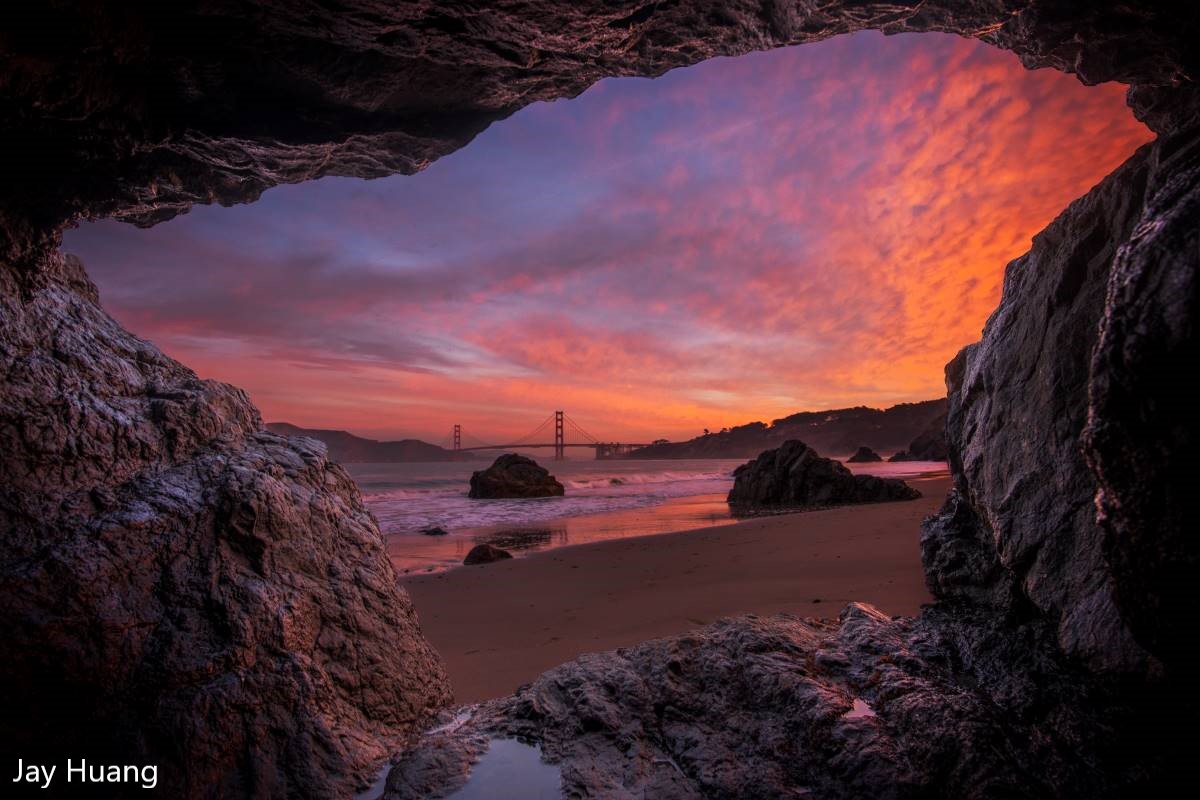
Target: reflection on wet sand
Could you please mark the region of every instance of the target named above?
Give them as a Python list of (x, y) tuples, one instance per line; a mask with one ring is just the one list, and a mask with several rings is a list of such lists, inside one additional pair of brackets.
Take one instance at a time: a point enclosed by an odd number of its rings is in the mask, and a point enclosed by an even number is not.
[(396, 569), (402, 574), (438, 571), (460, 565), (471, 548), (478, 544), (487, 543), (520, 555), (570, 545), (731, 524), (735, 521), (722, 493), (676, 498), (654, 507), (617, 510), (603, 513), (516, 525), (501, 525), (453, 531), (445, 536), (423, 536), (401, 535), (387, 537), (389, 554)]

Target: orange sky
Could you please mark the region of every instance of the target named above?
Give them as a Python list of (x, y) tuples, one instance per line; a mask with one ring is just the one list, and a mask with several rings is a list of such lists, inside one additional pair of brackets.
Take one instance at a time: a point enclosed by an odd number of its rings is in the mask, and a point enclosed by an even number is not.
[(382, 437), (414, 436), (440, 442), (456, 421), (482, 441), (521, 435), (559, 407), (603, 439), (673, 438), (807, 409), (928, 399), (943, 393), (942, 365), (974, 339), (998, 301), (1005, 264), (1028, 249), (1031, 236), (1151, 136), (1127, 111), (1121, 86), (1085, 87), (1060, 72), (1024, 70), (1012, 55), (951, 36), (864, 33), (782, 51), (713, 61), (654, 80), (606, 80), (579, 98), (528, 108), (418, 176), (367, 182), (333, 179), (270, 191), (259, 204), (231, 209), (203, 208), (146, 232), (108, 221), (71, 232), (66, 246), (83, 257), (117, 319), (200, 372), (247, 388), (267, 418)]

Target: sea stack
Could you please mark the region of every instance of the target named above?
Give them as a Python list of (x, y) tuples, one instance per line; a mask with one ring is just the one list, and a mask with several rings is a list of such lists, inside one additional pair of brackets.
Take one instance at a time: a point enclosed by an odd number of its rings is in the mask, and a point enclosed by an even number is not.
[(564, 487), (549, 472), (532, 459), (521, 455), (511, 453), (500, 456), (488, 469), (474, 472), (470, 480), (469, 497), (475, 499), (493, 499), (536, 498), (564, 496)]
[(798, 440), (789, 440), (776, 449), (766, 451), (734, 472), (735, 483), (728, 496), (730, 505), (743, 509), (802, 509), (851, 504), (917, 499), (921, 494), (900, 480), (853, 474), (840, 462), (820, 456), (815, 450)]
[(866, 463), (879, 462), (883, 461), (882, 457), (876, 452), (870, 448), (865, 446), (860, 446), (856, 452), (848, 459), (848, 463)]

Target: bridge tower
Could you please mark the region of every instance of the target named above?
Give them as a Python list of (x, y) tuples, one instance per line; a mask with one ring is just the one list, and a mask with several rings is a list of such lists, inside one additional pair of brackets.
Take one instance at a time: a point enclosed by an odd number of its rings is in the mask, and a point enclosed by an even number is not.
[(461, 424), (454, 424), (453, 429), (453, 450), (457, 451), (461, 450)]
[(555, 413), (555, 440), (554, 444), (555, 450), (554, 460), (559, 461), (564, 460), (565, 456), (564, 416), (564, 412), (558, 409)]

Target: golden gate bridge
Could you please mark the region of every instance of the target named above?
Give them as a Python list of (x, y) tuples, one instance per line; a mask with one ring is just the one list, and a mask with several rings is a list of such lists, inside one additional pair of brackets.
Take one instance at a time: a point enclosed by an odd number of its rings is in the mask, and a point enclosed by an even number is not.
[(594, 449), (597, 460), (622, 456), (637, 448), (648, 446), (642, 443), (626, 443), (602, 441), (588, 432), (562, 411), (558, 409), (527, 434), (511, 442), (499, 444), (486, 443), (464, 432), (462, 425), (455, 424), (448, 440), (453, 451), (510, 450), (520, 448), (554, 448), (554, 460), (564, 460), (566, 448), (585, 448)]

